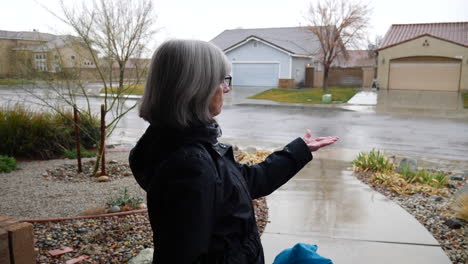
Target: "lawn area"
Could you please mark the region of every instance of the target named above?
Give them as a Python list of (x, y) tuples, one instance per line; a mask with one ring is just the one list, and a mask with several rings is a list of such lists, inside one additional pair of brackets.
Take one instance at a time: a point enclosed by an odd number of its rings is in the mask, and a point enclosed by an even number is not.
[(468, 91), (464, 91), (466, 92), (463, 92), (463, 102), (464, 108), (468, 108)]
[(29, 84), (33, 84), (34, 82), (30, 80), (14, 79), (0, 79), (0, 85), (18, 85)]
[[(323, 89), (319, 88), (310, 88), (306, 89), (274, 89), (268, 90), (248, 98), (253, 99), (263, 99), (275, 101), (280, 102), (295, 103), (314, 104), (322, 104)], [(358, 92), (358, 88), (338, 87), (329, 87), (329, 91), (332, 95), (332, 103), (345, 103), (351, 98)]]
[[(143, 83), (140, 83), (136, 84), (124, 85), (124, 89), (123, 94), (136, 95), (143, 95), (144, 91), (145, 84)], [(100, 93), (104, 93), (105, 92), (104, 88), (102, 89), (101, 89)], [(114, 91), (115, 93), (117, 88), (117, 87), (113, 87)]]

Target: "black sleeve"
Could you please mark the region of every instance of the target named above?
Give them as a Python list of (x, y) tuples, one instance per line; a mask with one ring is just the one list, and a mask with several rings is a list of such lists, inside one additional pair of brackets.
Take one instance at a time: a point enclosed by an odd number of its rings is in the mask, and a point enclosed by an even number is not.
[(156, 241), (158, 244), (157, 259), (158, 263), (169, 263), (192, 264), (208, 252), (212, 230), (214, 223), (216, 171), (213, 162), (201, 156), (192, 156), (173, 160), (167, 163), (161, 170), (168, 182), (163, 195), (164, 210), (163, 220), (159, 230), (154, 230)]
[(302, 138), (298, 138), (285, 146), (282, 151), (277, 151), (268, 156), (264, 162), (251, 166), (243, 165), (239, 165), (243, 175), (248, 185), (249, 190), (253, 199), (268, 195), (277, 189), (285, 183), (304, 167), (308, 162), (312, 160), (312, 154)]

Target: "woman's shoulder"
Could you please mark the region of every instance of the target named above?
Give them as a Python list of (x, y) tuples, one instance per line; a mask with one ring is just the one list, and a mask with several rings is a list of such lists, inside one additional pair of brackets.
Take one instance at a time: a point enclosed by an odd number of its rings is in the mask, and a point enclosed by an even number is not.
[(187, 143), (176, 147), (172, 153), (167, 157), (166, 162), (168, 164), (178, 164), (191, 165), (195, 166), (197, 165), (204, 164), (204, 165), (213, 163), (212, 157), (211, 157), (210, 153), (207, 148), (203, 143), (195, 142)]

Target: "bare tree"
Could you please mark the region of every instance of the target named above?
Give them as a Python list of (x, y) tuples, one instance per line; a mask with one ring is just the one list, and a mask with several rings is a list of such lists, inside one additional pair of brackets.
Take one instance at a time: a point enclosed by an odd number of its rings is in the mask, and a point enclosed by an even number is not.
[[(136, 88), (136, 84), (143, 82), (146, 73), (144, 68), (139, 62), (145, 51), (145, 46), (156, 32), (153, 28), (156, 20), (152, 0), (92, 0), (91, 4), (87, 1), (81, 1), (81, 5), (67, 6), (64, 1), (60, 0), (62, 14), (57, 14), (49, 10), (48, 11), (65, 23), (70, 26), (74, 33), (75, 37), (69, 39), (73, 46), (83, 48), (85, 55), (94, 67), (97, 74), (97, 79), (103, 84), (104, 100), (104, 116), (109, 122), (105, 125), (106, 137), (111, 134), (122, 117), (137, 106), (136, 102), (130, 106), (126, 104), (129, 92)], [(66, 80), (65, 84), (56, 81), (47, 83), (47, 90), (52, 92), (65, 103), (71, 106), (76, 106), (76, 94), (86, 99), (87, 105), (78, 111), (86, 112), (91, 116), (91, 109), (88, 97), (88, 92), (82, 79), (79, 75), (80, 65), (71, 71), (79, 73)], [(105, 150), (104, 140), (100, 140), (98, 156), (96, 162), (94, 173), (98, 170), (100, 161), (104, 160)], [(47, 106), (57, 111), (62, 108), (52, 105), (48, 99), (42, 95), (36, 97)], [(134, 68), (130, 77), (126, 73), (129, 64)], [(107, 117), (110, 112), (111, 118)]]
[(320, 45), (320, 49), (317, 53), (320, 62), (323, 67), (323, 88), (326, 93), (328, 90), (328, 83), (329, 71), (336, 59), (342, 56), (346, 58), (346, 48), (355, 47), (360, 46), (365, 39), (365, 34), (369, 21), (371, 10), (368, 4), (343, 0), (323, 0), (310, 5), (309, 9), (306, 16), (307, 29), (316, 35)]

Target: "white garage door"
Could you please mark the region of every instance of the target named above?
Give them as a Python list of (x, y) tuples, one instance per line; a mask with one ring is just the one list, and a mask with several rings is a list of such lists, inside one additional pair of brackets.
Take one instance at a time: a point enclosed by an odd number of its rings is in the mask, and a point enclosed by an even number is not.
[(274, 87), (278, 87), (279, 71), (279, 63), (233, 63), (233, 86), (251, 86)]
[(455, 61), (439, 62), (416, 62), (406, 61), (404, 62), (391, 62), (390, 66), (389, 89), (418, 90), (454, 91), (459, 91), (460, 73), (460, 62)]

